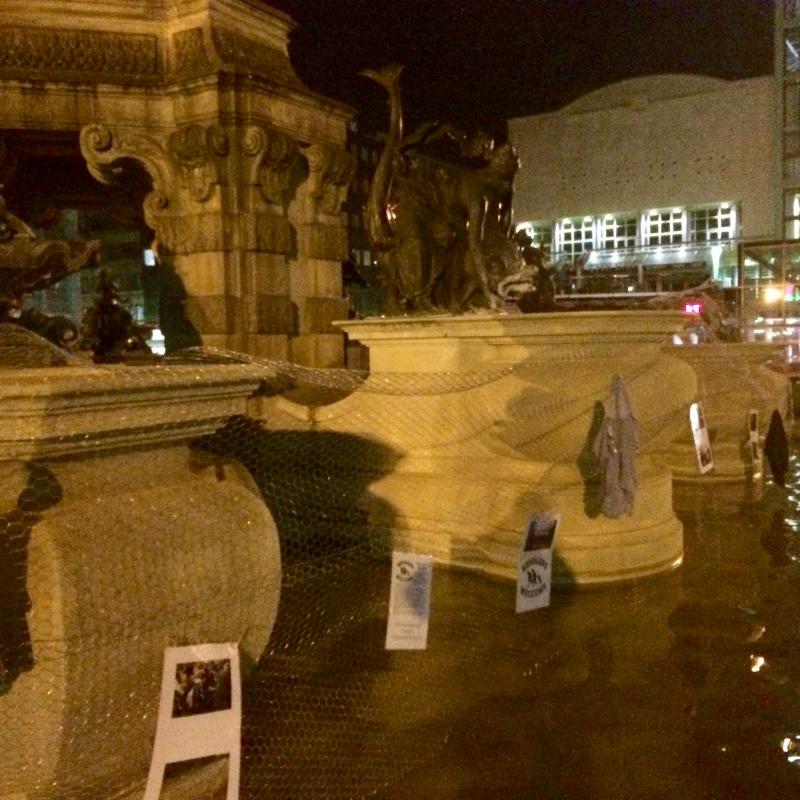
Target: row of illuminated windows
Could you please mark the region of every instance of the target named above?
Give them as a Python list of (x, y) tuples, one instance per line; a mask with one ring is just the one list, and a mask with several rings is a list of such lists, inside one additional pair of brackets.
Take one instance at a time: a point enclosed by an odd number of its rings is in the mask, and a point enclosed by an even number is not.
[(736, 205), (728, 203), (688, 208), (656, 209), (640, 212), (560, 219), (554, 222), (547, 221), (518, 224), (518, 229), (526, 230), (536, 247), (573, 257), (592, 250), (611, 250), (628, 249), (641, 246), (659, 246), (692, 242), (717, 242), (736, 238), (737, 222)]

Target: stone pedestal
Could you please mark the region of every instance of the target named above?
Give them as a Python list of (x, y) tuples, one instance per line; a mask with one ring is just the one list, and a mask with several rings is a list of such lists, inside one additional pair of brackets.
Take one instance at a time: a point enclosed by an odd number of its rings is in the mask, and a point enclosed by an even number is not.
[(680, 435), (675, 442), (658, 455), (658, 460), (672, 470), (675, 481), (688, 483), (749, 482), (753, 477), (753, 465), (750, 453), (748, 425), (748, 414), (751, 408), (759, 412), (760, 439), (763, 443), (773, 410), (778, 410), (788, 423), (790, 386), (786, 376), (769, 368), (766, 363), (780, 348), (775, 346), (752, 343), (714, 343), (695, 346), (669, 347), (668, 351), (688, 363), (697, 374), (698, 388), (697, 400), (702, 401), (711, 442), (715, 465), (714, 471), (700, 475), (688, 415)]
[[(562, 526), (556, 546), (555, 580), (565, 583), (590, 584), (642, 576), (675, 567), (682, 559), (682, 527), (672, 511), (670, 473), (649, 457), (678, 434), (697, 387), (693, 369), (661, 348), (683, 324), (680, 314), (669, 312), (589, 312), (521, 316), (481, 315), (364, 320), (339, 324), (351, 338), (368, 346), (372, 372), (362, 387), (338, 403), (313, 409), (275, 400), (265, 413), (314, 427), (378, 440), (399, 456), (393, 470), (370, 485), (370, 493), (380, 499), (373, 510), (375, 524), (391, 526), (395, 546), (431, 553), (441, 562), (513, 579), (525, 520), (539, 511), (554, 510), (562, 514)], [(599, 406), (609, 396), (613, 375), (623, 376), (640, 424), (640, 485), (633, 514), (611, 520), (596, 513), (589, 452)]]
[(3, 651), (7, 667), (26, 660), (0, 695), (0, 798), (140, 796), (143, 791), (155, 733), (164, 646), (239, 640), (245, 671), (265, 649), (277, 611), (282, 572), (276, 527), (248, 474), (235, 463), (210, 463), (188, 446), (198, 436), (212, 432), (230, 415), (247, 413), (248, 400), (262, 384), (264, 371), (236, 366), (101, 368), (87, 366), (2, 371), (0, 386), (0, 546), (3, 552)]

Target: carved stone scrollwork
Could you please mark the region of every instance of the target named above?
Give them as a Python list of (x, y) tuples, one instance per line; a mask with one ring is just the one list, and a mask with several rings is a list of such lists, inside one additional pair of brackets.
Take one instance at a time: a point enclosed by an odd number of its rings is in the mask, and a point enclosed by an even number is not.
[(215, 186), (219, 180), (219, 172), (215, 158), (225, 157), (229, 151), (229, 140), (225, 131), (220, 125), (212, 125), (206, 128), (196, 124), (189, 124), (172, 133), (169, 138), (169, 150), (174, 163), (179, 183), (187, 189), (192, 197), (199, 202), (205, 202), (211, 195)]
[(150, 217), (168, 206), (172, 188), (172, 179), (169, 158), (163, 146), (155, 139), (141, 134), (125, 132), (117, 134), (104, 125), (90, 125), (83, 128), (80, 135), (80, 148), (91, 174), (102, 183), (113, 183), (119, 176), (122, 170), (121, 163), (124, 159), (131, 159), (140, 163), (151, 177), (153, 184), (153, 190), (145, 200), (144, 207), (148, 223), (152, 225)]
[(297, 147), (289, 137), (251, 126), (242, 145), (243, 156), (255, 159), (248, 167), (250, 183), (259, 184), (265, 197), (271, 201), (267, 208), (248, 211), (225, 212), (207, 202), (224, 176), (233, 180), (238, 173), (231, 165), (225, 176), (225, 162), (232, 149), (228, 134), (220, 125), (189, 124), (171, 133), (163, 143), (143, 135), (117, 131), (103, 125), (86, 126), (80, 134), (81, 149), (91, 173), (101, 182), (108, 183), (118, 177), (122, 159), (132, 159), (140, 162), (152, 178), (153, 190), (144, 201), (146, 223), (155, 230), (161, 246), (175, 254), (240, 250), (279, 253), (287, 253), (292, 244), (291, 227), (287, 218), (273, 203), (282, 201), (289, 179), (289, 172), (298, 154)]
[(320, 214), (335, 215), (339, 213), (347, 195), (348, 186), (355, 172), (355, 162), (351, 154), (342, 149), (319, 144), (314, 144), (302, 149), (309, 165), (308, 194), (312, 204), (311, 219), (316, 220)]
[(242, 148), (245, 155), (254, 159), (249, 178), (250, 185), (259, 185), (263, 196), (268, 202), (282, 206), (289, 186), (291, 169), (299, 157), (298, 145), (292, 138), (276, 130), (250, 125), (245, 129), (242, 144)]

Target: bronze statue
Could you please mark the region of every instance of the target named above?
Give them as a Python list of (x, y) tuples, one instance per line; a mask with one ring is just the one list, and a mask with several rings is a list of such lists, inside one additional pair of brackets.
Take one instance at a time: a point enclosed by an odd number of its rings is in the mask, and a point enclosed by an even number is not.
[(24, 308), (25, 299), (32, 292), (50, 287), (71, 273), (96, 265), (100, 246), (99, 241), (39, 239), (28, 225), (16, 216), (8, 212), (4, 198), (0, 195), (0, 330), (0, 366), (12, 366), (39, 362), (37, 353), (44, 359), (41, 363), (62, 363), (61, 357), (40, 348), (41, 340), (29, 335), (19, 336), (21, 327), (36, 334), (60, 348), (70, 349), (77, 343), (78, 327), (70, 318), (59, 314), (48, 314), (33, 308)]
[(4, 198), (0, 194), (0, 322), (17, 322), (22, 312), (24, 297), (34, 291), (49, 287), (75, 271), (96, 265), (100, 245), (99, 241), (38, 239), (32, 229), (19, 218), (8, 212)]
[(500, 281), (497, 291), (507, 302), (514, 302), (522, 313), (554, 310), (555, 306), (555, 282), (553, 276), (555, 270), (553, 266), (546, 263), (545, 251), (533, 245), (533, 240), (525, 230), (519, 230), (513, 237), (520, 250), (522, 258), (522, 267), (519, 271), (507, 276)]
[(136, 324), (130, 312), (124, 306), (118, 290), (105, 269), (100, 271), (95, 289), (95, 302), (84, 314), (81, 326), (81, 347), (92, 351), (95, 361), (100, 362), (122, 360), (123, 356), (133, 353), (150, 354), (151, 352), (146, 342), (147, 329)]
[(513, 181), (519, 165), (515, 150), (509, 143), (498, 145), (483, 132), (470, 137), (447, 124), (427, 124), (410, 136), (404, 137), (399, 80), (402, 67), (394, 65), (378, 70), (366, 70), (361, 73), (385, 88), (389, 95), (390, 123), (385, 146), (375, 171), (368, 204), (368, 227), (372, 246), (383, 272), (388, 313), (414, 313), (442, 310), (458, 313), (477, 307), (497, 308), (500, 303), (498, 284), (504, 276), (518, 271), (522, 265), (519, 249), (511, 237), (511, 208)]

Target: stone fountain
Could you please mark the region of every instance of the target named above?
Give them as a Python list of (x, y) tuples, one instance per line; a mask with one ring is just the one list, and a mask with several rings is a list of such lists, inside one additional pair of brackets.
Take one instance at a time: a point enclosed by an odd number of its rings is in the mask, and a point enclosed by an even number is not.
[[(340, 329), (369, 348), (370, 374), (362, 387), (339, 403), (309, 408), (276, 398), (263, 411), (270, 425), (303, 424), (316, 429), (355, 433), (381, 442), (400, 455), (395, 469), (370, 487), (382, 501), (373, 521), (392, 525), (396, 546), (431, 553), (440, 563), (515, 578), (521, 537), (527, 518), (542, 511), (558, 511), (563, 519), (555, 550), (555, 580), (569, 584), (592, 584), (640, 577), (674, 568), (683, 560), (682, 525), (673, 513), (671, 472), (653, 458), (688, 426), (688, 406), (697, 393), (696, 372), (664, 347), (685, 327), (680, 312), (637, 311), (560, 313), (550, 306), (549, 276), (524, 257), (512, 235), (511, 208), (517, 160), (513, 147), (483, 134), (466, 135), (450, 125), (427, 125), (404, 137), (399, 82), (401, 69), (395, 66), (363, 73), (388, 91), (391, 127), (374, 177), (368, 210), (372, 243), (381, 264), (387, 301), (386, 317), (340, 322)], [(600, 513), (595, 498), (600, 478), (591, 448), (616, 374), (624, 379), (639, 422), (638, 491), (632, 512), (613, 519)], [(537, 314), (509, 313), (502, 287), (517, 283), (527, 275), (527, 294), (540, 296)], [(377, 518), (388, 508), (393, 521)]]
[[(244, 414), (266, 380), (264, 370), (240, 365), (100, 366), (70, 354), (10, 321), (0, 324), (0, 722), (0, 798), (142, 796), (156, 727), (163, 647), (206, 642), (239, 642), (244, 663), (252, 666), (266, 646), (277, 611), (282, 567), (275, 524), (247, 472), (234, 462), (202, 461), (190, 446), (197, 437), (210, 433), (231, 416)], [(50, 284), (91, 262), (97, 248), (94, 242), (40, 242), (22, 222), (5, 213), (0, 217), (0, 299), (10, 320), (24, 293)]]

